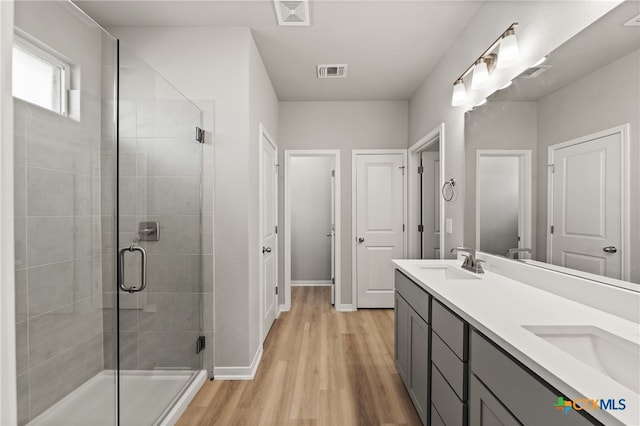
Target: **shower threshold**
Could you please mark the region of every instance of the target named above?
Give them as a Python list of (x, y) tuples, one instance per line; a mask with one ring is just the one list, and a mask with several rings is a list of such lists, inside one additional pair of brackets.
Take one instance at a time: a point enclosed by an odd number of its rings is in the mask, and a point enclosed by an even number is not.
[[(120, 372), (120, 425), (174, 425), (207, 378), (206, 371), (178, 370), (128, 370)], [(27, 425), (103, 426), (115, 426), (115, 372), (111, 370), (104, 370), (80, 386), (60, 401), (31, 421)]]

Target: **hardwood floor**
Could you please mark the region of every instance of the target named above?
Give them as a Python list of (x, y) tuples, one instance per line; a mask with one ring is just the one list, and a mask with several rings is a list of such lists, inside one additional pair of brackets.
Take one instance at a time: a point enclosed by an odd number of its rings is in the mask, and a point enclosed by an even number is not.
[(336, 313), (330, 304), (329, 287), (293, 287), (292, 292), (292, 309), (276, 320), (265, 342), (263, 357), (254, 381), (206, 381), (177, 424), (186, 425), (419, 425), (420, 421), (394, 365), (393, 310), (363, 310), (347, 313)]

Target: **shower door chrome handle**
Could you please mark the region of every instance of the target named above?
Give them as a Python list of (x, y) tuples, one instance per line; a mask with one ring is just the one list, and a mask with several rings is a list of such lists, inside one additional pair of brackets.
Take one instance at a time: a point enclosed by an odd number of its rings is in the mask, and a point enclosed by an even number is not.
[[(119, 272), (118, 276), (119, 286), (122, 291), (132, 293), (141, 291), (145, 289), (147, 284), (146, 280), (147, 272), (147, 262), (146, 251), (141, 247), (132, 245), (128, 247), (120, 249), (118, 263), (119, 261)], [(132, 286), (128, 287), (125, 283), (125, 256), (126, 252), (135, 252), (140, 252), (141, 263), (140, 265), (141, 269), (140, 286), (138, 287)]]

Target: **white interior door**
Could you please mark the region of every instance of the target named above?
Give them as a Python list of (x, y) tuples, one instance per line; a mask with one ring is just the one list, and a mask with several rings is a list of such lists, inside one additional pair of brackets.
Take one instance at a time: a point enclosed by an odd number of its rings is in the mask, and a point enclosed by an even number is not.
[(261, 310), (262, 340), (266, 337), (275, 319), (277, 307), (277, 297), (276, 293), (277, 279), (277, 168), (277, 148), (273, 142), (265, 133), (261, 131), (261, 209), (261, 234), (262, 268), (261, 272), (262, 306)]
[(393, 270), (391, 260), (404, 257), (404, 155), (399, 154), (357, 154), (356, 159), (356, 236), (357, 240), (356, 265), (357, 307), (362, 308), (393, 308), (394, 304)]
[(622, 161), (622, 133), (614, 133), (571, 144), (560, 144), (558, 148), (550, 147), (550, 163), (553, 164), (550, 182), (551, 219), (549, 256), (551, 263), (583, 271), (615, 278), (622, 279), (622, 251), (623, 245), (621, 227), (623, 174)]
[(439, 151), (423, 151), (421, 154), (421, 161), (423, 169), (422, 177), (422, 185), (421, 204), (423, 230), (422, 234), (422, 259), (432, 259), (439, 258), (439, 225), (440, 219), (439, 215), (440, 205)]

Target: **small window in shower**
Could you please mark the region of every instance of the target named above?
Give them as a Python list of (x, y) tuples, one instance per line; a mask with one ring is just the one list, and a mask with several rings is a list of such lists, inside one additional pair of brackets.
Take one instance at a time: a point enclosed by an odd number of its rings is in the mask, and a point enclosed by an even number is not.
[(12, 74), (13, 78), (12, 85), (13, 96), (23, 100), (63, 115), (68, 115), (67, 93), (69, 88), (70, 74), (70, 65), (49, 51), (15, 34), (12, 59), (13, 63)]

